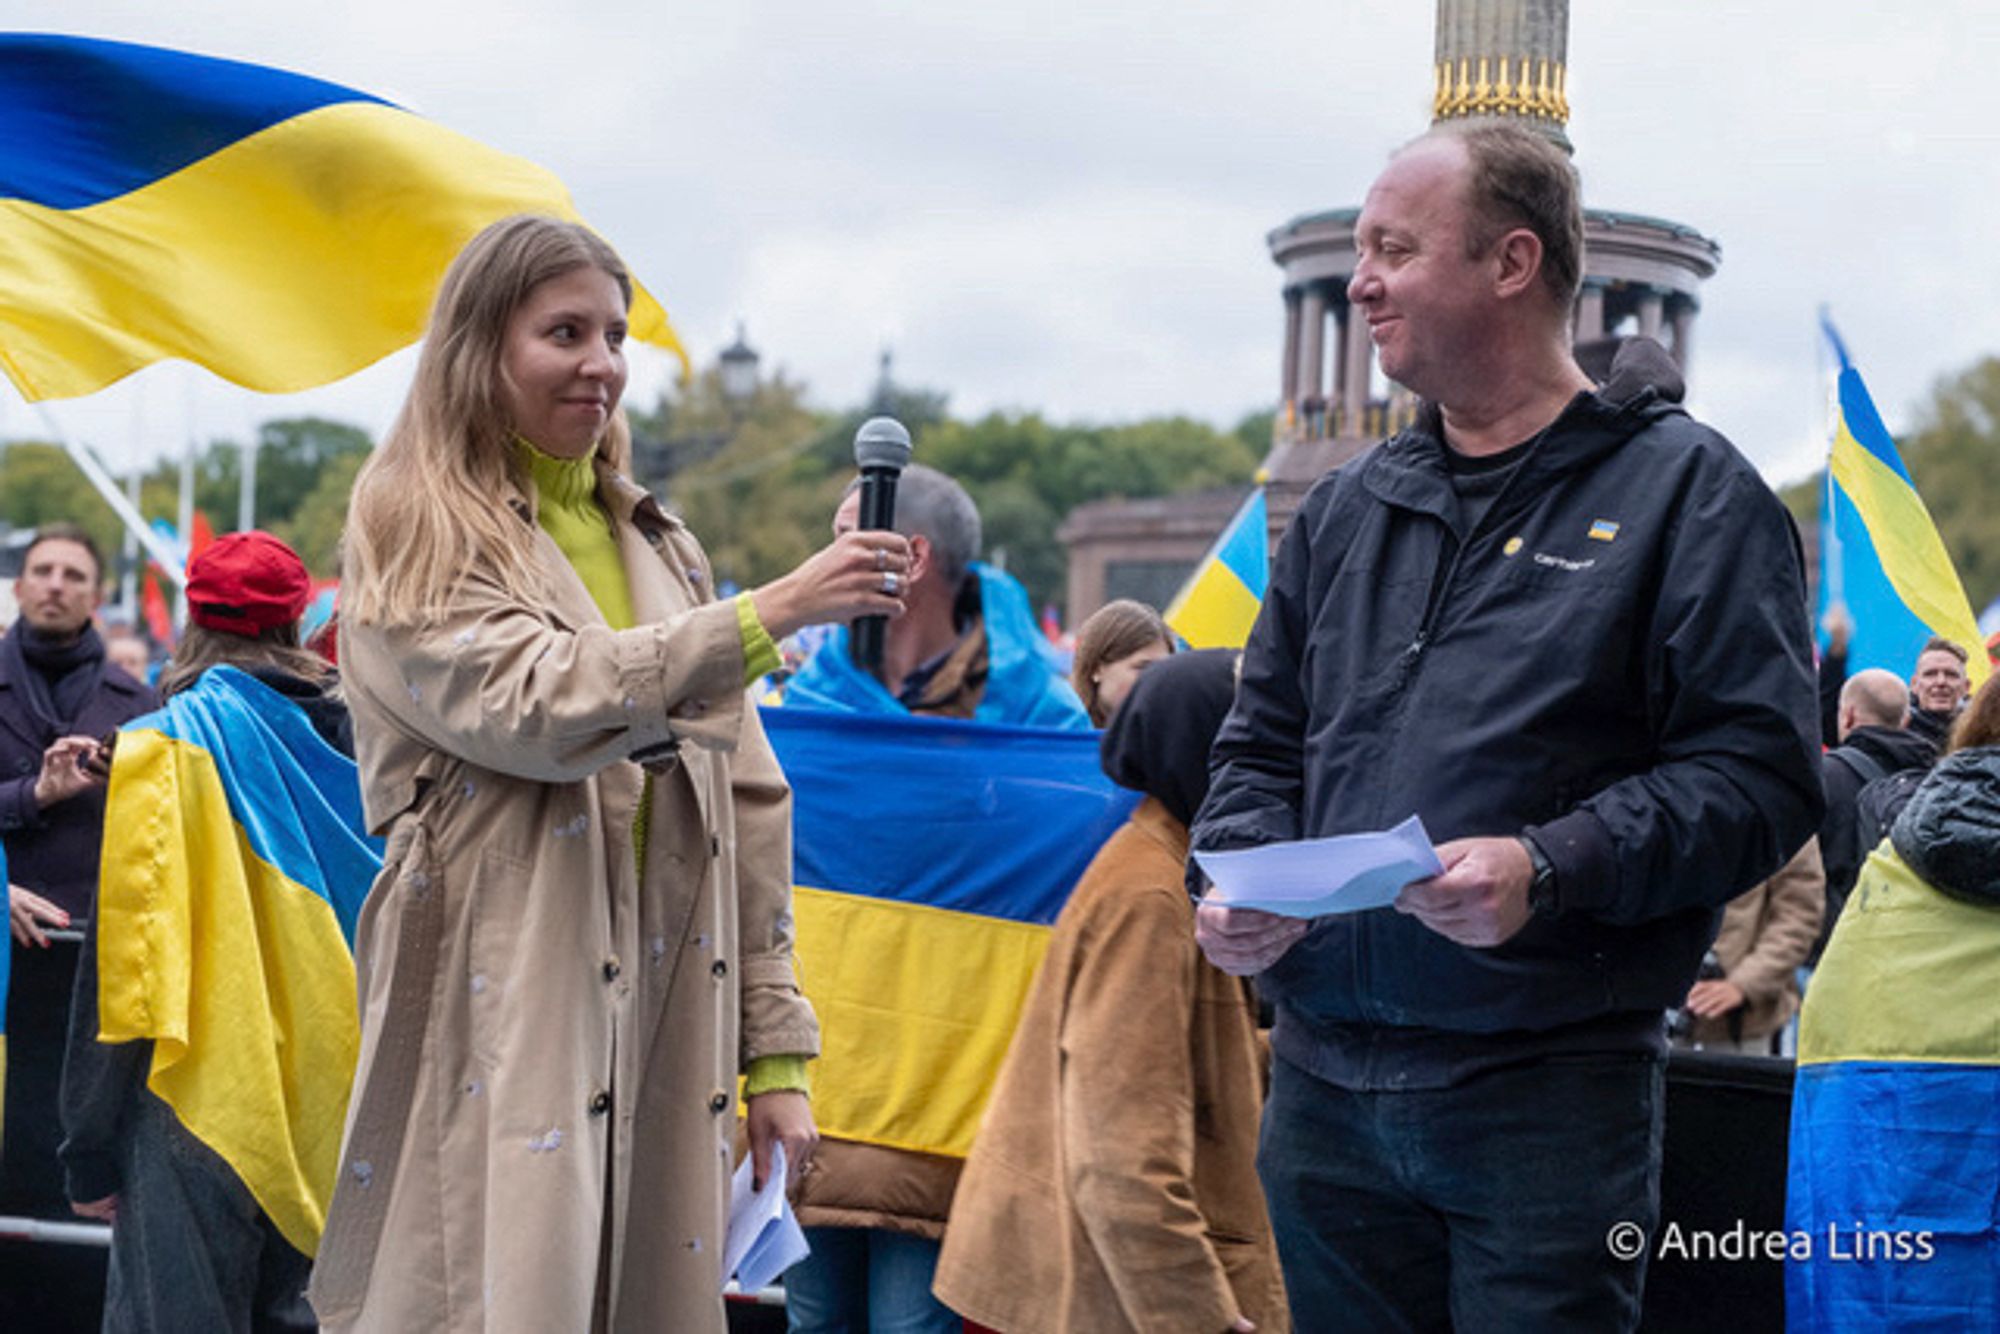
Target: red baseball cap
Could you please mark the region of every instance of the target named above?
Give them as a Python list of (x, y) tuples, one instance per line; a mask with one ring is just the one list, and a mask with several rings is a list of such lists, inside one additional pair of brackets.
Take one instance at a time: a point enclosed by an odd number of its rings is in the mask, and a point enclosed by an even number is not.
[(253, 637), (266, 629), (300, 621), (311, 597), (311, 578), (301, 558), (285, 543), (265, 531), (252, 531), (226, 534), (208, 545), (188, 563), (186, 591), (191, 619), (205, 628)]

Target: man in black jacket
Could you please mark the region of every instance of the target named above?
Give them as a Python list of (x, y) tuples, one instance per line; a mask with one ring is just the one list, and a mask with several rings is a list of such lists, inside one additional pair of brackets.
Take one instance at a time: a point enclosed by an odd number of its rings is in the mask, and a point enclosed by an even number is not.
[(1259, 1163), (1300, 1327), (1610, 1329), (1633, 1327), (1658, 1207), (1665, 1009), (1685, 997), (1726, 902), (1774, 872), (1818, 827), (1822, 806), (1810, 634), (1799, 540), (1779, 502), (1730, 443), (1685, 415), (1672, 360), (1646, 339), (1623, 347), (1600, 387), (1576, 365), (1567, 329), (1580, 275), (1581, 215), (1574, 169), (1548, 140), (1512, 127), (1435, 131), (1399, 153), (1370, 190), (1355, 231), (1360, 258), (1348, 294), (1369, 325), (1385, 374), (1428, 402), (1419, 423), (1314, 486), (1282, 541), (1193, 839), (1195, 848), (1222, 848), (1377, 829), (1420, 814), (1447, 869), (1383, 910), (1302, 922), (1203, 903), (1197, 933), (1214, 963), (1258, 978), (1277, 1008), (1274, 1074)]
[(1954, 722), (1965, 707), (1970, 695), (1969, 656), (1966, 648), (1941, 636), (1932, 636), (1919, 653), (1911, 681), (1909, 727), (1942, 751)]
[[(15, 911), (11, 992), (6, 999), (9, 1066), (5, 1094), (5, 1140), (0, 1152), (0, 1213), (67, 1219), (68, 1207), (56, 1154), (59, 1139), (57, 1102), (78, 954), (74, 941), (48, 941), (41, 928), (69, 925), (88, 916), (96, 886), (104, 807), (103, 776), (93, 768), (101, 736), (158, 705), (153, 691), (105, 660), (104, 646), (91, 621), (100, 601), (101, 563), (95, 543), (82, 528), (62, 523), (41, 528), (26, 550), (15, 590), (20, 617), (0, 643), (0, 837), (4, 837), (10, 880), (33, 895)], [(0, 1329), (97, 1328), (89, 1294), (103, 1268), (101, 1256), (72, 1247), (36, 1247), (0, 1242)]]
[(1899, 677), (1884, 669), (1868, 669), (1847, 680), (1840, 691), (1837, 745), (1823, 757), (1823, 775), (1827, 806), (1819, 839), (1826, 875), (1826, 904), (1820, 934), (1808, 962), (1816, 965), (1857, 877), (1860, 864), (1873, 849), (1861, 846), (1859, 795), (1865, 785), (1901, 772), (1927, 770), (1938, 758), (1934, 742), (1908, 727), (1911, 716), (1908, 691)]

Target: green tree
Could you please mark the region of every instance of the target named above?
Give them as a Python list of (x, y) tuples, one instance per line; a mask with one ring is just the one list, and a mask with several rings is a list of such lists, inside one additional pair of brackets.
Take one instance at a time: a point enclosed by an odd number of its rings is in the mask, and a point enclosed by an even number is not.
[(0, 519), (17, 529), (32, 529), (54, 522), (75, 522), (89, 531), (109, 560), (119, 547), (123, 529), (116, 515), (60, 446), (43, 442), (19, 441), (8, 444), (0, 458)]
[(1957, 567), (1976, 614), (2000, 595), (2000, 358), (1987, 357), (1967, 369), (1937, 381), (1904, 448), (1905, 461)]
[[(345, 473), (348, 484), (374, 444), (367, 432), (351, 424), (315, 417), (268, 420), (257, 429), (256, 525), (273, 529), (295, 519), (308, 499), (318, 495), (333, 468)], [(235, 507), (228, 511), (232, 527)], [(240, 449), (236, 465), (240, 470)]]
[(271, 530), (295, 549), (315, 576), (328, 579), (337, 576), (339, 540), (343, 531), (354, 480), (366, 458), (366, 452), (337, 454), (318, 471), (313, 487), (297, 505), (291, 518), (271, 525)]
[(1132, 499), (1179, 494), (1250, 481), (1263, 453), (1240, 436), (1185, 417), (1155, 418), (1118, 426), (1059, 425), (1036, 414), (1014, 415), (993, 413), (973, 423), (942, 421), (919, 439), (917, 457), (960, 479), (982, 510), (988, 553), (1004, 545), (1009, 569), (1024, 582), (1035, 605), (1062, 600), (1067, 556), (1055, 533), (1063, 518), (1081, 503), (1112, 498)]
[(830, 539), (830, 520), (846, 475), (832, 472), (816, 450), (829, 429), (829, 416), (806, 406), (804, 385), (779, 373), (763, 380), (750, 402), (737, 408), (723, 398), (718, 372), (711, 368), (680, 383), (651, 410), (631, 413), (640, 479), (658, 490), (668, 504), (685, 518), (710, 555), (719, 585), (755, 586), (787, 571)]

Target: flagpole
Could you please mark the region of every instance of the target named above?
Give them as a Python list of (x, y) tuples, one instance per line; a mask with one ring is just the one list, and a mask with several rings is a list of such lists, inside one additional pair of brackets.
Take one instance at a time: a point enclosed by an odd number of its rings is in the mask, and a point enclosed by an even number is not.
[[(1822, 556), (1823, 600), (1829, 613), (1836, 606), (1845, 609), (1844, 582), (1844, 564), (1837, 524), (1837, 497), (1832, 467), (1834, 425), (1838, 418), (1834, 405), (1838, 390), (1838, 367), (1834, 365), (1828, 340), (1823, 336), (1816, 340), (1817, 359), (1822, 373), (1816, 406), (1819, 418), (1818, 435), (1824, 446), (1822, 509), (1820, 536)], [(1831, 328), (1830, 309), (1823, 303), (1819, 308), (1818, 321), (1822, 329)]]
[(43, 403), (37, 402), (32, 405), (52, 437), (83, 473), (85, 477), (126, 527), (145, 547), (149, 555), (162, 566), (177, 586), (184, 584), (185, 578), (181, 557), (144, 521), (135, 505), (128, 500), (116, 482), (88, 446), (72, 440)]

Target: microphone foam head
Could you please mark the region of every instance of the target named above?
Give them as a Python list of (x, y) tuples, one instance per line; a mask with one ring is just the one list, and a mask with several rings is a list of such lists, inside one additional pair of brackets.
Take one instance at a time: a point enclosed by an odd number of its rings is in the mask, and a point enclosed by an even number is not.
[(908, 464), (912, 451), (911, 436), (903, 425), (892, 417), (878, 416), (866, 420), (859, 429), (854, 441), (854, 455), (857, 466), (862, 469), (883, 468), (899, 471)]

